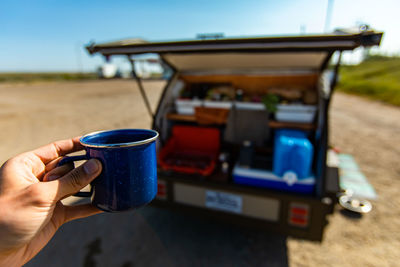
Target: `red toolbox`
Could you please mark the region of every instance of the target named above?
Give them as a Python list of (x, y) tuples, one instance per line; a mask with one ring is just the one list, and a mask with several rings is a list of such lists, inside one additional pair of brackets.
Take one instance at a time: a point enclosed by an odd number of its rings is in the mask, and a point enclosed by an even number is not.
[(200, 174), (204, 176), (210, 175), (214, 171), (220, 147), (220, 134), (219, 130), (215, 128), (184, 126), (174, 126), (172, 130), (172, 136), (160, 152), (158, 161), (161, 168), (166, 171), (172, 170), (173, 171), (191, 174)]

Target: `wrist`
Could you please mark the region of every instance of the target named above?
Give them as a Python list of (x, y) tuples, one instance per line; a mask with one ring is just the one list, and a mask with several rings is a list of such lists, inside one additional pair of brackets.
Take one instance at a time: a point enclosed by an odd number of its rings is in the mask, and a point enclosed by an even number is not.
[(10, 223), (9, 219), (13, 217), (10, 211), (10, 209), (7, 201), (4, 197), (0, 199), (0, 267), (8, 267), (21, 266), (24, 264), (23, 259), (23, 255), (25, 250), (22, 248), (18, 249), (15, 245), (15, 241), (12, 235), (13, 231), (10, 227)]

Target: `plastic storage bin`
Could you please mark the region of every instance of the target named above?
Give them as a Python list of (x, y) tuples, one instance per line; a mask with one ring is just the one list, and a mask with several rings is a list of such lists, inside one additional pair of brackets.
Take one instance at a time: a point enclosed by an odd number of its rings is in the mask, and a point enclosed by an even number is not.
[(194, 115), (195, 113), (195, 107), (199, 107), (202, 106), (203, 101), (196, 99), (193, 100), (189, 99), (176, 99), (175, 102), (176, 110), (178, 114), (187, 115)]
[(219, 129), (202, 127), (182, 126), (174, 126), (172, 130), (172, 136), (159, 153), (158, 163), (162, 170), (169, 171), (173, 171), (190, 174), (198, 174), (206, 176), (211, 174), (214, 171), (220, 147), (220, 134)]
[(205, 100), (204, 103), (204, 107), (213, 108), (219, 108), (230, 109), (232, 106), (232, 102), (228, 101), (213, 101)]
[(234, 104), (237, 109), (255, 110), (265, 110), (265, 105), (262, 103), (244, 102), (237, 102)]
[(278, 130), (275, 134), (274, 152), (273, 159), (273, 172), (278, 176), (282, 177), (286, 180), (292, 180), (294, 181), (304, 179), (310, 176), (313, 154), (313, 146), (307, 138), (304, 132), (296, 130)]
[(310, 123), (314, 120), (315, 115), (316, 111), (316, 106), (308, 105), (298, 105), (300, 104), (295, 105), (291, 104), (292, 105), (278, 105), (277, 107), (277, 111), (275, 115), (277, 121), (288, 122)]

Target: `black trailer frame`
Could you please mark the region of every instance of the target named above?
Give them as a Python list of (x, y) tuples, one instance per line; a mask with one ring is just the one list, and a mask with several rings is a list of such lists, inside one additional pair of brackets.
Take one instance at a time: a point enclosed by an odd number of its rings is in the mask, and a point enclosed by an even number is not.
[[(319, 110), (321, 119), (316, 131), (319, 139), (317, 150), (317, 177), (320, 182), (316, 186), (316, 194), (310, 196), (234, 184), (203, 180), (201, 177), (193, 176), (188, 180), (183, 174), (158, 172), (159, 184), (165, 189), (166, 195), (153, 200), (152, 205), (182, 211), (189, 214), (211, 217), (231, 223), (244, 225), (305, 239), (322, 241), (324, 229), (328, 222), (327, 216), (333, 212), (339, 190), (338, 172), (337, 168), (327, 166), (326, 161), (329, 139), (329, 104), (337, 82), (341, 53), (362, 46), (367, 47), (379, 45), (383, 33), (367, 29), (358, 33), (337, 32), (333, 34), (274, 37), (209, 39), (167, 42), (148, 42), (136, 39), (99, 44), (92, 43), (86, 47), (90, 54), (100, 53), (107, 58), (114, 55), (126, 55), (132, 65), (132, 77), (136, 80), (149, 113), (153, 117), (152, 128), (157, 130), (156, 118), (162, 113), (161, 106), (172, 81), (176, 80), (179, 70), (167, 59), (171, 55), (237, 53), (247, 54), (258, 53), (273, 54), (323, 52), (325, 56), (319, 65), (317, 73), (321, 74), (327, 67), (334, 52), (338, 52), (339, 56), (333, 71), (327, 93), (320, 97)], [(151, 109), (141, 80), (135, 72), (133, 55), (155, 53), (159, 55), (162, 63), (169, 66), (175, 73), (165, 86), (154, 114)], [(253, 203), (259, 203), (261, 211), (249, 211), (243, 214), (239, 214), (215, 209), (196, 203), (184, 202), (186, 191), (203, 201), (204, 195), (207, 191), (239, 196)], [(298, 208), (305, 213), (307, 225), (297, 225), (291, 221), (292, 213)], [(268, 208), (262, 210), (263, 205)]]

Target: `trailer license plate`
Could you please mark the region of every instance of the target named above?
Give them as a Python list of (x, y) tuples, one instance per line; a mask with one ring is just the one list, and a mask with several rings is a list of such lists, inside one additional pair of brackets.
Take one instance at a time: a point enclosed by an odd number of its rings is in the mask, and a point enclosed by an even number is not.
[(212, 209), (220, 210), (235, 213), (242, 213), (242, 197), (234, 194), (220, 192), (216, 191), (206, 190), (206, 195), (205, 206)]

